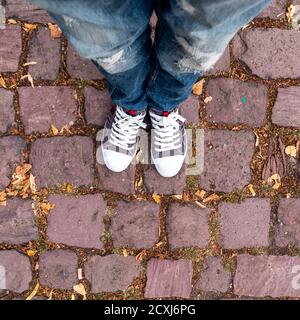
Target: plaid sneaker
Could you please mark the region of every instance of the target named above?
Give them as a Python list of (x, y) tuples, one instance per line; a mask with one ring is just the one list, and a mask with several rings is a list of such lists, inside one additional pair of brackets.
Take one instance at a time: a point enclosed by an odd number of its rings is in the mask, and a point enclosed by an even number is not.
[(115, 172), (120, 172), (124, 170), (128, 167), (135, 156), (139, 139), (139, 129), (147, 127), (143, 121), (147, 112), (144, 111), (127, 110), (121, 107), (117, 106), (114, 115), (107, 118), (101, 142), (102, 153), (104, 162), (109, 169)]
[(160, 112), (153, 109), (149, 111), (152, 123), (151, 140), (151, 154), (152, 160), (158, 172), (164, 177), (173, 177), (180, 171), (187, 153), (187, 140), (186, 131), (184, 125), (185, 119), (179, 114), (178, 109), (167, 112), (168, 111)]

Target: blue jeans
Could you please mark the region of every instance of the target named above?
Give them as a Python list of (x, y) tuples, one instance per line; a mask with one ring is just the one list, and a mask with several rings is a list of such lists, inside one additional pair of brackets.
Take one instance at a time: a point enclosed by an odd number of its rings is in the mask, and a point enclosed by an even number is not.
[[(113, 102), (123, 107), (138, 110), (144, 109), (148, 106), (165, 111), (173, 109), (187, 98), (195, 81), (206, 71), (212, 67), (222, 55), (227, 45), (238, 30), (249, 22), (262, 11), (265, 6), (269, 4), (271, 0), (30, 0), (34, 3), (47, 10), (63, 31), (65, 35), (81, 56), (92, 60), (107, 79)], [(151, 43), (149, 20), (154, 9), (158, 17), (158, 22), (154, 44)]]

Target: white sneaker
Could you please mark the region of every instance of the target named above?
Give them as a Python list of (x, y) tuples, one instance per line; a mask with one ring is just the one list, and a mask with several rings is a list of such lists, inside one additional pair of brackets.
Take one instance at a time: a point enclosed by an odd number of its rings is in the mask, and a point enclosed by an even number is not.
[(105, 125), (101, 143), (101, 146), (104, 163), (111, 171), (118, 172), (124, 171), (130, 164), (135, 156), (139, 139), (139, 129), (147, 127), (143, 121), (147, 112), (141, 111), (128, 110), (121, 107), (117, 106), (116, 111), (113, 116), (108, 117)]
[(180, 171), (187, 153), (187, 137), (184, 125), (185, 119), (178, 113), (178, 109), (168, 112), (161, 112), (153, 109), (149, 111), (152, 123), (151, 138), (151, 154), (152, 160), (158, 172), (164, 177), (173, 177)]

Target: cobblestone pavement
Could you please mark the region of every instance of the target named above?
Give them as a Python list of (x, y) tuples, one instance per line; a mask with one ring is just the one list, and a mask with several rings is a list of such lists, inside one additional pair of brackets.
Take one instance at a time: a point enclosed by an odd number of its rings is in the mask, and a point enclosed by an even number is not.
[(96, 133), (103, 125), (107, 114), (112, 107), (105, 81), (91, 62), (80, 59), (64, 38), (57, 30), (46, 13), (20, 0), (6, 0), (6, 27), (0, 31), (0, 191), (0, 282), (2, 299), (136, 299), (170, 297), (174, 298), (213, 299), (300, 298), (300, 206), (299, 165), (295, 147), (300, 138), (300, 33), (290, 28), (285, 13), (290, 1), (276, 1), (236, 36), (222, 58), (206, 77), (201, 96), (192, 95), (181, 107), (191, 129), (205, 129), (204, 152), (205, 158), (204, 171), (195, 176), (187, 176), (185, 167), (176, 178), (162, 179), (151, 166), (133, 165), (124, 173), (114, 174), (96, 163)]

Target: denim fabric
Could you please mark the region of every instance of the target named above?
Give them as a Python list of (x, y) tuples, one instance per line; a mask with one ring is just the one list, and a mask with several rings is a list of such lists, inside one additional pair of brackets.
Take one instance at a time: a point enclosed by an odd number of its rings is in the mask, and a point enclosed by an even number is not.
[[(99, 69), (107, 79), (113, 102), (123, 107), (138, 110), (144, 109), (148, 106), (165, 111), (175, 108), (189, 96), (192, 86), (199, 76), (212, 67), (222, 55), (227, 45), (238, 30), (249, 22), (262, 11), (265, 6), (269, 4), (271, 0), (29, 0), (47, 10), (63, 31), (65, 35), (81, 56), (93, 60)], [(154, 9), (158, 17), (154, 46), (150, 38), (149, 20)]]

